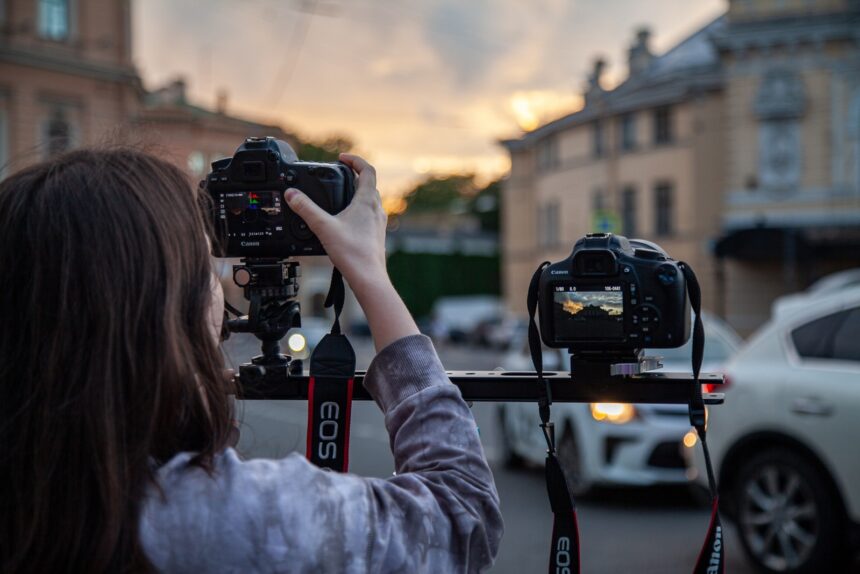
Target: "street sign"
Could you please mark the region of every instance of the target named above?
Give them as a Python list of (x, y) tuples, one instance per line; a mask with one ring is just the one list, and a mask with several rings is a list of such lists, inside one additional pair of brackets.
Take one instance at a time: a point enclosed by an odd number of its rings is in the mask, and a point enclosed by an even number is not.
[(614, 212), (606, 210), (599, 210), (594, 212), (592, 216), (591, 226), (592, 232), (605, 233), (612, 233), (617, 234), (621, 232), (619, 219)]

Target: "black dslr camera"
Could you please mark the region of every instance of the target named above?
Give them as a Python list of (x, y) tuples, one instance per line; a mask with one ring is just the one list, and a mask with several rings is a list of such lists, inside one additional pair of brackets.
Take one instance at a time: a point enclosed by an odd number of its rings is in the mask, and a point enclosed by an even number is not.
[(690, 309), (684, 275), (678, 264), (653, 242), (596, 232), (577, 241), (570, 257), (545, 268), (540, 276), (538, 302), (541, 338), (549, 347), (568, 348), (575, 354), (602, 354), (631, 355), (641, 348), (674, 348), (683, 345), (690, 336)]
[(213, 218), (218, 248), (222, 257), (278, 258), (325, 254), (323, 247), (302, 219), (287, 207), (282, 194), (289, 187), (298, 188), (329, 213), (335, 214), (343, 210), (354, 197), (354, 177), (352, 169), (343, 163), (301, 162), (287, 143), (270, 137), (262, 138), (248, 138), (236, 151), (233, 157), (215, 161), (204, 183), (212, 199)]

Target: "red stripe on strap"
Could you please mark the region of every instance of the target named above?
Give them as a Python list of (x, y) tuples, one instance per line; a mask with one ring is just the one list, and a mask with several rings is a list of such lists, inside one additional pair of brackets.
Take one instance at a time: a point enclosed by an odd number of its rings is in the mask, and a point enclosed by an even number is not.
[(351, 406), (353, 395), (353, 389), (354, 379), (350, 378), (347, 383), (348, 389), (347, 393), (346, 410), (344, 433), (343, 464), (342, 472), (348, 472), (349, 454), (350, 422), (351, 418)]

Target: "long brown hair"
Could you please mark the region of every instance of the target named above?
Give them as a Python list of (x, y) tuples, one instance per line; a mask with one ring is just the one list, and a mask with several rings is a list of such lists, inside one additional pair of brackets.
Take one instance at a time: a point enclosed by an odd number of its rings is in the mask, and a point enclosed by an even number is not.
[(0, 183), (0, 572), (94, 572), (143, 571), (151, 569), (137, 538), (141, 503), (158, 465), (184, 450), (198, 453), (193, 463), (209, 468), (214, 454), (224, 448), (231, 425), (221, 354), (210, 331), (211, 265), (202, 208), (182, 171), (159, 159), (134, 149), (78, 150), (19, 172)]

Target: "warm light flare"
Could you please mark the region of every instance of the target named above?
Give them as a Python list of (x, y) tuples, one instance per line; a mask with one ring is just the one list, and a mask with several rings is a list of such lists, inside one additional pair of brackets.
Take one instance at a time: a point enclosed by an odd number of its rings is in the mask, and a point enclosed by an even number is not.
[(690, 430), (684, 435), (683, 439), (683, 443), (685, 447), (689, 448), (693, 448), (696, 444), (698, 439), (697, 434), (694, 430)]
[(592, 416), (596, 421), (608, 422), (616, 424), (625, 424), (633, 419), (636, 415), (635, 406), (623, 403), (590, 403), (590, 408)]
[(405, 212), (407, 208), (407, 202), (403, 197), (397, 196), (384, 196), (382, 199), (382, 206), (384, 210), (389, 216), (394, 215), (399, 215)]
[(555, 90), (530, 90), (516, 92), (509, 98), (509, 107), (519, 127), (526, 131), (531, 131), (553, 118), (576, 111), (582, 107), (582, 99), (580, 95), (570, 92)]
[(527, 98), (521, 94), (517, 94), (511, 98), (511, 108), (514, 113), (517, 122), (521, 129), (527, 131), (531, 131), (537, 128), (540, 123), (540, 119)]
[(303, 351), (306, 347), (306, 339), (304, 335), (300, 333), (293, 333), (288, 339), (288, 346), (290, 350), (294, 353), (299, 353)]

